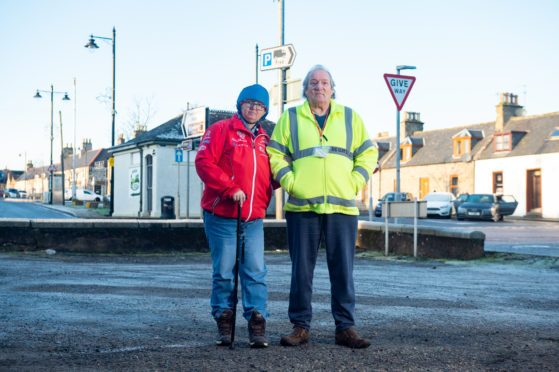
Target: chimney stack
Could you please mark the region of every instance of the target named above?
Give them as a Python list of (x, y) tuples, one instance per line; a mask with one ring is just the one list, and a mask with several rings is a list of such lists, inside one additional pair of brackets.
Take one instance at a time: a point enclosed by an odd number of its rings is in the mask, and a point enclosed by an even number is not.
[(416, 132), (422, 132), (424, 124), (420, 119), (420, 113), (416, 112), (404, 112), (404, 120), (400, 124), (400, 129), (401, 137), (404, 138), (410, 136)]
[(502, 132), (510, 118), (523, 115), (523, 106), (518, 104), (518, 96), (511, 93), (500, 93), (500, 101), (496, 108), (497, 114), (495, 128), (496, 133)]
[(120, 134), (117, 142), (117, 145), (120, 145), (125, 143), (124, 135), (122, 134)]
[(138, 124), (136, 127), (136, 129), (134, 131), (134, 138), (136, 138), (146, 133), (147, 131), (147, 127), (146, 125), (142, 125)]

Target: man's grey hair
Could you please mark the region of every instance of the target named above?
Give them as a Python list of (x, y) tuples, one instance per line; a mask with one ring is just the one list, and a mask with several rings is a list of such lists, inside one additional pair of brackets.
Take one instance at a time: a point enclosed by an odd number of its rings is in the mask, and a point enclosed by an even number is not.
[(307, 98), (306, 91), (309, 83), (310, 77), (312, 73), (318, 70), (320, 70), (324, 71), (328, 74), (333, 92), (332, 98), (336, 99), (335, 98), (335, 83), (329, 70), (325, 67), (322, 65), (318, 64), (314, 66), (313, 66), (307, 74), (303, 82), (303, 90), (302, 94), (305, 99)]

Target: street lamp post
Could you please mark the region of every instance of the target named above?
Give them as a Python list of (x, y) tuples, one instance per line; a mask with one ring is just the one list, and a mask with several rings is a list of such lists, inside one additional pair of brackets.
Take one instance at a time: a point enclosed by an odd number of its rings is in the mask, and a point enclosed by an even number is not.
[[(54, 91), (53, 85), (51, 83), (50, 91), (37, 89), (34, 98), (42, 98), (41, 93), (50, 93), (50, 101), (51, 105), (50, 116), (51, 121), (50, 124), (50, 154), (49, 177), (49, 204), (53, 205), (53, 141), (54, 137), (53, 130), (53, 100), (54, 94), (64, 94), (64, 97), (61, 99), (67, 101), (71, 99), (68, 96), (67, 92), (60, 92)], [(64, 195), (62, 195), (62, 203), (64, 203)]]
[[(395, 201), (401, 201), (400, 188), (400, 157), (401, 159), (400, 150), (400, 110), (397, 109), (396, 135), (396, 190), (397, 194), (396, 195)], [(396, 66), (397, 74), (400, 75), (400, 70), (416, 69), (416, 66), (401, 65)]]
[[(97, 49), (100, 47), (95, 43), (95, 39), (108, 40), (112, 40), (112, 60), (113, 64), (112, 75), (112, 108), (111, 143), (111, 147), (114, 147), (115, 143), (115, 116), (116, 112), (115, 107), (115, 55), (116, 35), (116, 31), (114, 26), (113, 28), (113, 34), (112, 38), (103, 37), (91, 35), (89, 41), (85, 46), (86, 48), (93, 49)], [(110, 173), (111, 177), (110, 182), (110, 215), (112, 216), (114, 209), (114, 163), (112, 161), (110, 167), (111, 171)]]

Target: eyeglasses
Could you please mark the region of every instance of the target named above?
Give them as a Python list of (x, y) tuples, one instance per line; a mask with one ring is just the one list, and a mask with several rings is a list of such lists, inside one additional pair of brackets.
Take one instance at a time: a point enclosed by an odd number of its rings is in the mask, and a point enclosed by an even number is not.
[(242, 104), (244, 104), (248, 105), (249, 108), (252, 109), (259, 111), (264, 111), (266, 110), (266, 106), (260, 103), (252, 101), (243, 101)]

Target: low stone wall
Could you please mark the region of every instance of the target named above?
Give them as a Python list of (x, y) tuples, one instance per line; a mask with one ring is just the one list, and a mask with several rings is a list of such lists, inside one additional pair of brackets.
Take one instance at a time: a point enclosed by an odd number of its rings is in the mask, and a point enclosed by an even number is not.
[[(0, 219), (0, 251), (38, 251), (52, 249), (61, 252), (94, 253), (133, 253), (208, 252), (208, 247), (202, 220), (164, 220), (120, 219), (116, 220), (100, 219), (52, 220)], [(418, 257), (471, 259), (483, 256), (483, 247), (485, 236), (482, 232), (445, 229), (418, 228)], [(359, 249), (384, 251), (384, 225), (380, 223), (360, 221), (357, 245)], [(413, 226), (401, 225), (389, 225), (390, 237), (389, 245), (391, 254), (413, 256)], [(270, 251), (287, 249), (286, 225), (284, 220), (264, 220), (265, 250)]]
[[(417, 256), (420, 257), (468, 260), (483, 257), (484, 251), (485, 234), (479, 231), (445, 228), (432, 228), (417, 226)], [(398, 255), (413, 256), (414, 246), (414, 230), (413, 225), (388, 224), (389, 238), (389, 254)], [(359, 221), (357, 245), (359, 249), (385, 251), (385, 227), (384, 223), (364, 221)]]

